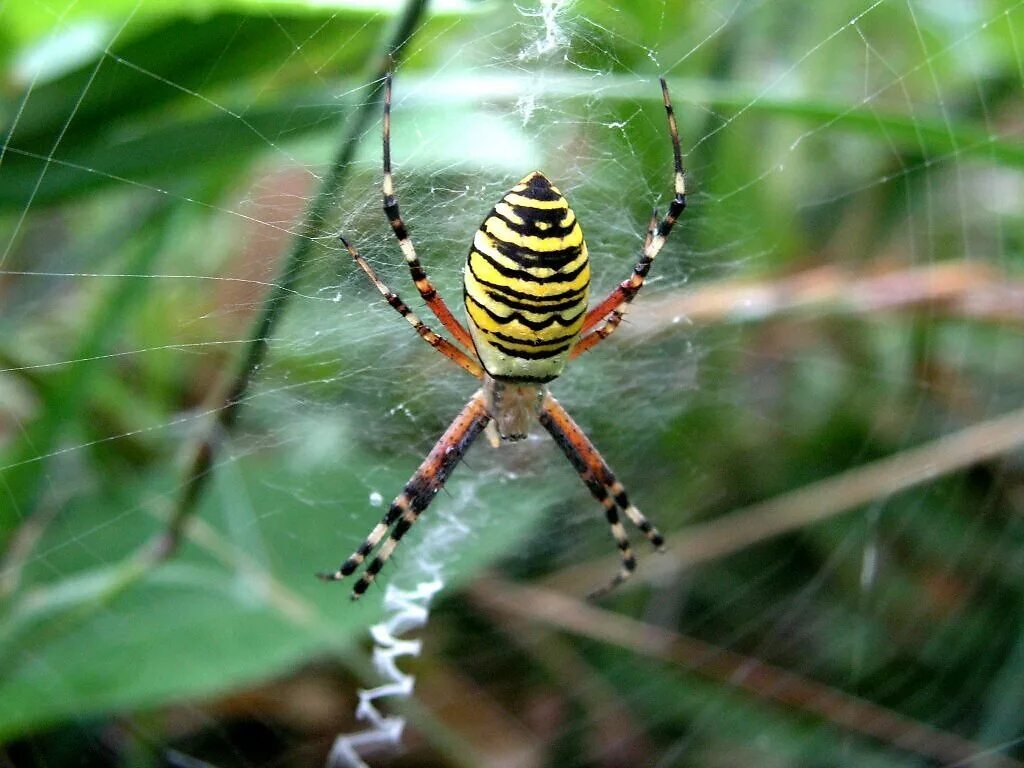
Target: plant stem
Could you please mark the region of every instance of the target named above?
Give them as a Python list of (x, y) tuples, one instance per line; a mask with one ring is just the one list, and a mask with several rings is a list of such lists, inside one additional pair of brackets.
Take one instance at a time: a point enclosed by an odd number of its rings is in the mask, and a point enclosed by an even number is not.
[(392, 68), (415, 31), (427, 7), (428, 0), (409, 0), (389, 35), (384, 54), (380, 56), (369, 80), (370, 94), (352, 118), (327, 175), (304, 215), (292, 246), (255, 322), (239, 366), (226, 391), (222, 406), (209, 430), (198, 442), (190, 460), (184, 489), (171, 514), (164, 531), (158, 537), (151, 552), (158, 562), (170, 557), (178, 547), (184, 526), (195, 510), (212, 474), (213, 465), (222, 442), (233, 429), (255, 373), (266, 357), (268, 342), (307, 264), (315, 242), (324, 235), (329, 213), (344, 182), (359, 143), (377, 107), (377, 96), (382, 92), (385, 74)]

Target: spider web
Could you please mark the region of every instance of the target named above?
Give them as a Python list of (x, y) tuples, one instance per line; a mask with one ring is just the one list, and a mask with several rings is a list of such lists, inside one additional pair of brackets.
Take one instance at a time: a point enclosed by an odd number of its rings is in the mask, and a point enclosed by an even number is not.
[[(845, 0), (829, 3), (653, 0), (633, 7), (597, 0), (490, 3), (436, 2), (396, 61), (392, 143), (400, 204), (426, 269), (457, 315), (469, 236), (502, 193), (529, 171), (540, 168), (565, 192), (587, 234), (597, 299), (629, 275), (653, 206), (668, 206), (672, 156), (656, 77), (667, 76), (682, 136), (690, 205), (621, 330), (551, 385), (671, 544), (659, 557), (637, 535), (638, 583), (594, 606), (581, 597), (614, 573), (616, 557), (598, 506), (545, 434), (495, 451), (479, 441), (381, 576), (403, 588), (434, 577), (444, 584), (422, 629), (412, 697), (384, 704), (409, 720), (403, 755), (375, 754), (372, 765), (1020, 765), (1024, 760), (1020, 374), (1024, 289), (1020, 282), (1024, 1)], [(0, 5), (6, 84), (0, 123), (0, 706), (0, 755), (7, 764), (324, 765), (336, 734), (356, 730), (357, 690), (381, 683), (369, 657), (369, 627), (387, 618), (383, 588), (350, 605), (346, 586), (315, 581), (358, 545), (472, 391), (474, 383), (426, 347), (364, 280), (336, 239), (341, 232), (430, 325), (380, 208), (378, 66), (405, 2), (194, 2), (179, 8), (153, 0)], [(178, 553), (155, 566), (149, 548), (188, 491), (187, 467), (213, 428), (212, 468)], [(217, 429), (225, 392), (274, 288), (285, 297), (234, 424)], [(301, 222), (334, 172), (343, 179), (312, 236)], [(304, 240), (312, 247), (295, 283), (281, 277), (290, 247)], [(354, 157), (332, 164), (347, 132), (360, 140)]]

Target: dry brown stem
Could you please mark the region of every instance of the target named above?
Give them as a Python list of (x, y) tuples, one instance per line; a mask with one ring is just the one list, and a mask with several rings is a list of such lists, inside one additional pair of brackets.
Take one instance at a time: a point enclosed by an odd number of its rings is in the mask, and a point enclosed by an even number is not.
[(494, 576), (481, 579), (469, 591), (471, 599), (488, 610), (522, 618), (580, 636), (615, 645), (641, 655), (672, 663), (733, 688), (820, 718), (846, 730), (940, 762), (944, 765), (968, 765), (990, 768), (1019, 768), (1020, 763), (1005, 756), (990, 752), (968, 740), (912, 719), (892, 710), (776, 666), (669, 630), (607, 611), (548, 589), (516, 585)]
[(761, 321), (777, 316), (806, 313), (869, 315), (873, 313), (929, 309), (941, 314), (996, 323), (1024, 323), (1024, 280), (1015, 280), (984, 262), (956, 261), (922, 266), (904, 267), (858, 272), (834, 266), (823, 266), (785, 277), (761, 280), (739, 279), (705, 283), (690, 289), (653, 296), (649, 295), (632, 307), (627, 320), (618, 334), (619, 338), (656, 335), (674, 327), (680, 318), (701, 325), (716, 323)]

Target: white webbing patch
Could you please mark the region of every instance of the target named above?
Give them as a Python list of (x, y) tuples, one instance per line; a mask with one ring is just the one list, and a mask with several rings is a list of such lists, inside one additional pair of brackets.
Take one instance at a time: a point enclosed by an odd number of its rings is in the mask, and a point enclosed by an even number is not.
[[(384, 608), (388, 618), (370, 627), (370, 633), (374, 642), (373, 665), (385, 682), (375, 687), (358, 691), (357, 719), (368, 724), (366, 730), (337, 736), (326, 761), (327, 768), (369, 768), (362, 756), (395, 752), (400, 749), (406, 721), (402, 716), (384, 714), (378, 706), (379, 701), (386, 698), (409, 698), (413, 693), (415, 677), (402, 671), (398, 664), (402, 657), (417, 657), (423, 648), (419, 639), (407, 639), (402, 636), (427, 624), (431, 600), (445, 585), (443, 570), (461, 541), (469, 534), (470, 529), (459, 520), (456, 512), (437, 510), (422, 541), (417, 544), (410, 572), (393, 574), (393, 581), (414, 581), (414, 587), (406, 589), (389, 582), (385, 588)], [(475, 491), (470, 484), (460, 489), (453, 506), (455, 510), (465, 509)]]
[(405, 719), (399, 716), (383, 714), (376, 704), (377, 700), (389, 697), (408, 698), (412, 693), (415, 680), (412, 675), (402, 672), (396, 661), (403, 656), (417, 657), (422, 650), (421, 640), (403, 640), (401, 635), (425, 625), (429, 615), (428, 607), (432, 598), (443, 586), (443, 580), (436, 578), (419, 583), (411, 591), (387, 584), (383, 606), (390, 614), (386, 620), (370, 627), (370, 632), (374, 642), (373, 661), (376, 671), (387, 681), (375, 688), (358, 690), (357, 719), (367, 722), (369, 726), (365, 731), (337, 736), (326, 763), (331, 768), (369, 768), (360, 755), (399, 749), (405, 726)]

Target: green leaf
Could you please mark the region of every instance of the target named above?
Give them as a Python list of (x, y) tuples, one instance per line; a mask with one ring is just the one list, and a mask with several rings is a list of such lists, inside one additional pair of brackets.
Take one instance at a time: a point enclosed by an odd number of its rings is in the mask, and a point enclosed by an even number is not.
[[(510, 483), (462, 466), (399, 548), (374, 589), (358, 602), (349, 601), (352, 582), (323, 583), (313, 573), (335, 567), (379, 520), (385, 508), (368, 503), (368, 486), (388, 498), (402, 488), (413, 467), (372, 456), (342, 456), (337, 464), (306, 472), (259, 453), (222, 466), (193, 533), (180, 556), (149, 573), (129, 553), (158, 529), (158, 521), (138, 507), (162, 504), (151, 484), (126, 486), (118, 503), (96, 496), (78, 499), (46, 536), (23, 574), (28, 583), (4, 612), (0, 637), (0, 741), (64, 719), (87, 717), (109, 711), (154, 707), (171, 701), (207, 696), (275, 675), (366, 638), (366, 628), (383, 618), (382, 597), (388, 582), (407, 588), (432, 576), (421, 560), (437, 559), (446, 585), (441, 598), (483, 566), (514, 549), (545, 512), (549, 482), (517, 481), (513, 494)], [(470, 452), (470, 464), (485, 465), (489, 448), (483, 439)]]

